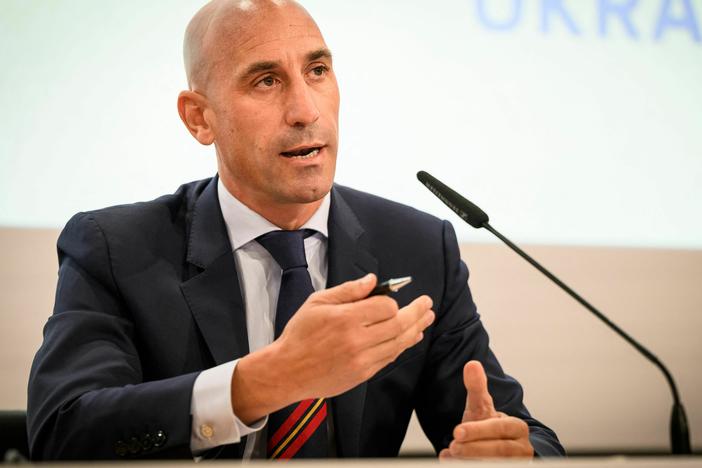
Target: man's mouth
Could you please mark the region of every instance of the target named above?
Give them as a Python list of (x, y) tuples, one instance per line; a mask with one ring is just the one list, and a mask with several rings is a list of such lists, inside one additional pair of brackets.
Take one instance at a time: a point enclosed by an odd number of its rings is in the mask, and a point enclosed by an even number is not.
[(298, 148), (291, 151), (279, 153), (284, 157), (288, 158), (303, 159), (309, 159), (314, 157), (318, 155), (323, 146), (307, 146), (305, 147)]

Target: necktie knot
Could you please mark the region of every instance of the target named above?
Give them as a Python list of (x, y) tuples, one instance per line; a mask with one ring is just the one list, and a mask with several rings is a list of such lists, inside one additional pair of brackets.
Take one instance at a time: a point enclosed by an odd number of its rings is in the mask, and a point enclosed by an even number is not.
[(256, 241), (268, 251), (284, 272), (294, 268), (307, 268), (308, 265), (306, 259), (304, 245), (304, 239), (315, 232), (308, 229), (303, 230), (287, 231), (273, 231), (258, 237)]

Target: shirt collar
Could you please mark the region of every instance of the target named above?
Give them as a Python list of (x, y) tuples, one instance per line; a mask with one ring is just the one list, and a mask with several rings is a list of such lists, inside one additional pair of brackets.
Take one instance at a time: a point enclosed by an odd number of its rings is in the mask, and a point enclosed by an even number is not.
[[(269, 232), (281, 229), (242, 203), (227, 190), (220, 178), (217, 187), (218, 197), (222, 213), (233, 250), (236, 250), (260, 236)], [(319, 207), (309, 220), (303, 225), (301, 229), (311, 229), (320, 233), (326, 238), (328, 234), (328, 222), (330, 203), (330, 193), (327, 193)]]

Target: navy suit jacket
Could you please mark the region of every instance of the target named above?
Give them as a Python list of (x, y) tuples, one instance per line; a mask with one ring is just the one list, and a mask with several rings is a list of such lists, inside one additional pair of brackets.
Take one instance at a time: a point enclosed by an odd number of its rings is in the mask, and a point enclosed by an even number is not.
[[(60, 267), (54, 312), (44, 328), (44, 341), (35, 358), (29, 379), (28, 430), (33, 459), (146, 457), (191, 458), (191, 392), (199, 371), (244, 356), (249, 352), (244, 307), (235, 263), (218, 200), (216, 178), (182, 185), (176, 193), (145, 203), (114, 207), (76, 215), (68, 223), (57, 241)], [(553, 432), (530, 416), (522, 401), (522, 388), (513, 378), (506, 376), (491, 351), (467, 284), (468, 270), (460, 258), (454, 231), (449, 223), (399, 204), (337, 185), (332, 189), (328, 247), (328, 283), (330, 287), (373, 271), (381, 279), (413, 275), (414, 281), (394, 296), (402, 307), (421, 293), (432, 297), (437, 320), (426, 330), (424, 339), (366, 382), (331, 400), (338, 456), (347, 457), (397, 456), (413, 409), (437, 452), (449, 444), (454, 426), (460, 422), (467, 396), (461, 377), (464, 363), (474, 358), (482, 362), (488, 375), (489, 388), (498, 410), (525, 420), (529, 424), (532, 444), (539, 455), (558, 455), (564, 452)], [(212, 456), (241, 457), (244, 441), (211, 452)]]

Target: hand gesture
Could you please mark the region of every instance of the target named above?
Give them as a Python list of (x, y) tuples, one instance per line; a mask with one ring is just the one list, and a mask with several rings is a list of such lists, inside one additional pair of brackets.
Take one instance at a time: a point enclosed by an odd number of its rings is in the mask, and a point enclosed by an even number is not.
[(523, 420), (496, 411), (487, 387), (487, 377), (481, 364), (477, 361), (470, 361), (464, 367), (464, 384), (468, 394), (462, 423), (456, 426), (453, 432), (453, 439), (448, 448), (441, 451), (439, 455), (440, 459), (488, 458), (499, 457), (518, 457), (529, 458), (533, 457), (533, 448), (529, 440), (529, 428)]
[(313, 293), (290, 320), (279, 338), (270, 345), (240, 359), (232, 378), (232, 407), (236, 415), (245, 423), (250, 423), (287, 405), (308, 398), (331, 397), (344, 392), (367, 380), (398, 357), (405, 350), (419, 343), (423, 338), (423, 332), (434, 320), (431, 298), (422, 295), (401, 309), (395, 300), (387, 296), (368, 297), (378, 279), (372, 274), (354, 281), (350, 281), (329, 289)]

